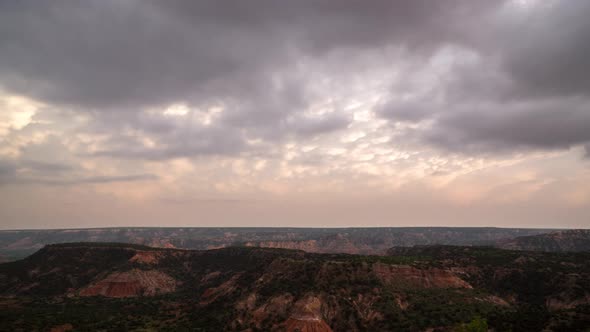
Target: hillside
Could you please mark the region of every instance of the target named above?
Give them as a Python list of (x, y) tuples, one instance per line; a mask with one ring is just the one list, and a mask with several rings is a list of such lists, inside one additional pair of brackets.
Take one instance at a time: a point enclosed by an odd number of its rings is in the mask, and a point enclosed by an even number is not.
[(387, 256), (368, 256), (308, 253), (295, 250), (237, 247), (203, 251), (154, 248), (136, 245), (109, 243), (72, 243), (46, 246), (26, 259), (0, 265), (0, 330), (21, 331), (38, 331), (53, 327), (94, 330), (223, 331), (389, 331), (452, 331), (462, 323), (473, 321), (480, 317), (497, 330), (538, 331), (544, 328), (555, 331), (575, 331), (590, 326), (590, 254), (523, 252), (474, 247), (430, 246), (390, 249)]
[(544, 229), (471, 228), (451, 227), (395, 227), (393, 228), (116, 228), (0, 231), (0, 262), (24, 258), (48, 244), (71, 242), (115, 242), (141, 244), (156, 247), (162, 247), (205, 250), (238, 245), (292, 249), (321, 253), (382, 254), (391, 246), (405, 246), (438, 244), (459, 245), (471, 245), (485, 243), (493, 243), (499, 240), (509, 239), (519, 236), (534, 235), (552, 231)]
[(542, 251), (555, 252), (575, 252), (590, 251), (590, 230), (585, 230), (579, 229), (577, 230), (557, 231), (548, 233), (528, 236), (517, 237), (513, 239), (509, 239), (498, 241), (497, 247), (506, 249), (517, 250)]

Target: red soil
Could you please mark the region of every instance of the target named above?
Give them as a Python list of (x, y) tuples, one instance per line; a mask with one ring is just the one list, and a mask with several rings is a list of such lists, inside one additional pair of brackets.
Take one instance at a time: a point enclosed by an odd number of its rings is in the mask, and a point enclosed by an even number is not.
[(420, 288), (472, 288), (471, 285), (450, 271), (437, 268), (419, 269), (411, 266), (403, 265), (388, 265), (376, 262), (373, 266), (373, 271), (379, 279), (388, 284), (397, 284)]
[(115, 272), (109, 275), (105, 278), (94, 283), (80, 290), (80, 296), (95, 296), (99, 295), (109, 297), (122, 297), (147, 296), (172, 292), (176, 289), (176, 280), (164, 273), (159, 271), (150, 270), (146, 271), (135, 269), (127, 272)]

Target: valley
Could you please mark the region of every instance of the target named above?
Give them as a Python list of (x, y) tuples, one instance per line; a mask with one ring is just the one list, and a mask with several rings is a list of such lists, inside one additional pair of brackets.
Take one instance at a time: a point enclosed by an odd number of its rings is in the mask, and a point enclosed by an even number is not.
[(506, 250), (487, 247), (435, 245), (390, 248), (382, 255), (320, 254), (288, 249), (248, 247), (244, 246), (207, 250), (168, 249), (118, 243), (66, 243), (46, 246), (26, 259), (0, 265), (0, 330), (23, 331), (41, 331), (48, 327), (67, 327), (73, 330), (245, 331), (456, 331), (464, 324), (481, 320), (497, 331), (538, 331), (545, 329), (556, 331), (575, 331), (590, 326), (590, 253), (555, 253)]

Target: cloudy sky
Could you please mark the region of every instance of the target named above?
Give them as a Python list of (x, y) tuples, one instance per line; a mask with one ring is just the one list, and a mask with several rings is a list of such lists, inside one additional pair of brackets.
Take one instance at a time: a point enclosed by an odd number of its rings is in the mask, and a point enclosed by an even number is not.
[(590, 227), (590, 1), (386, 0), (208, 1), (157, 0), (19, 1), (1, 0), (0, 5), (0, 228), (90, 227), (128, 225), (173, 226), (409, 226), (414, 225), (560, 227)]

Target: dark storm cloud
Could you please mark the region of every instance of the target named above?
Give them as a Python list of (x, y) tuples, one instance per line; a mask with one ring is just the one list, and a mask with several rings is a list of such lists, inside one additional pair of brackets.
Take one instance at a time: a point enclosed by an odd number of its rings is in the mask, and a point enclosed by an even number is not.
[[(38, 2), (34, 1), (2, 2), (0, 13), (0, 85), (9, 91), (30, 96), (55, 104), (70, 107), (93, 114), (103, 127), (127, 125), (146, 131), (178, 131), (164, 120), (142, 123), (123, 113), (137, 113), (142, 107), (157, 107), (180, 101), (200, 108), (222, 103), (226, 108), (218, 128), (226, 130), (232, 138), (235, 130), (246, 130), (250, 136), (274, 139), (283, 135), (315, 135), (345, 127), (344, 118), (332, 118), (315, 122), (299, 120), (291, 123), (309, 104), (308, 77), (295, 74), (295, 65), (301, 57), (320, 57), (336, 49), (344, 49), (352, 56), (359, 51), (393, 45), (429, 53), (444, 43), (463, 42), (471, 38), (469, 31), (462, 28), (463, 24), (475, 21), (497, 4), (486, 1), (456, 0), (442, 3), (423, 0), (407, 1), (321, 1), (257, 2), (191, 1), (64, 1)], [(210, 144), (191, 142), (154, 153), (159, 157), (182, 155), (185, 148), (188, 155), (217, 149)], [(212, 130), (210, 138), (202, 138), (208, 131), (196, 127), (197, 140), (218, 141), (218, 133)], [(238, 150), (244, 143), (235, 142)], [(117, 113), (108, 117), (100, 114)]]
[(377, 114), (384, 118), (388, 119), (395, 122), (418, 122), (433, 115), (437, 112), (437, 106), (423, 102), (391, 101), (376, 109)]
[(404, 123), (423, 124), (415, 128), (406, 129), (405, 138), (411, 139), (447, 150), (469, 154), (474, 153), (489, 153), (534, 150), (544, 150), (565, 149), (590, 143), (590, 99), (582, 97), (565, 97), (554, 99), (511, 99), (507, 101), (495, 99), (488, 99), (459, 101), (455, 100), (451, 103), (411, 103), (391, 101), (377, 110), (377, 114), (393, 123)]
[(518, 103), (464, 106), (459, 109), (449, 110), (438, 117), (432, 127), (423, 133), (425, 140), (432, 144), (458, 151), (475, 152), (515, 150), (526, 148), (539, 149), (564, 149), (590, 141), (590, 102), (582, 100), (575, 99), (565, 101)]
[[(431, 95), (421, 96), (411, 102), (403, 102), (393, 98), (375, 110), (377, 114), (393, 123), (402, 122), (418, 123), (428, 119), (428, 124), (408, 130), (409, 134), (420, 141), (447, 150), (469, 154), (520, 151), (528, 149), (566, 149), (574, 146), (587, 145), (590, 140), (590, 79), (587, 74), (590, 63), (590, 47), (586, 37), (590, 34), (590, 21), (586, 19), (590, 11), (590, 2), (545, 2), (525, 10), (499, 13), (489, 25), (481, 28), (482, 39), (470, 50), (477, 52), (477, 61), (453, 63), (449, 72)], [(442, 102), (436, 98), (441, 95), (446, 96)]]
[[(432, 125), (414, 131), (422, 142), (462, 152), (508, 150), (515, 148), (555, 149), (588, 143), (588, 110), (590, 45), (586, 40), (590, 32), (590, 3), (586, 1), (540, 1), (526, 10), (506, 6), (504, 1), (476, 1), (470, 0), (432, 1), (427, 0), (395, 1), (322, 0), (234, 2), (218, 1), (64, 1), (3, 1), (0, 7), (0, 86), (10, 92), (31, 96), (46, 102), (89, 114), (94, 120), (89, 130), (111, 135), (110, 146), (94, 154), (119, 158), (161, 159), (205, 155), (234, 155), (250, 149), (249, 139), (275, 143), (286, 137), (303, 139), (346, 128), (352, 120), (335, 112), (319, 118), (309, 118), (303, 115), (316, 95), (310, 86), (313, 76), (300, 67), (301, 60), (310, 58), (321, 65), (335, 51), (344, 52), (344, 63), (365, 51), (377, 51), (389, 47), (403, 48), (411, 59), (426, 59), (449, 45), (471, 51), (479, 58), (476, 64), (454, 66), (437, 88), (447, 100), (434, 102), (436, 96), (422, 96), (411, 102), (400, 102), (394, 97), (376, 112), (391, 122), (418, 122), (429, 119)], [(209, 126), (197, 124), (189, 119), (178, 120), (144, 113), (145, 108), (159, 108), (178, 102), (203, 110), (221, 106), (224, 112)], [(126, 136), (129, 129), (156, 142), (156, 147), (145, 147), (138, 136)]]
[[(470, 36), (458, 27), (485, 14), (491, 2), (458, 0), (443, 4), (426, 1), (376, 1), (368, 5), (362, 1), (307, 1), (285, 2), (154, 1), (48, 2), (5, 2), (0, 15), (0, 53), (0, 84), (12, 91), (89, 112), (95, 117), (92, 130), (111, 135), (111, 146), (93, 154), (119, 158), (164, 159), (187, 156), (236, 154), (248, 149), (247, 138), (260, 138), (274, 142), (286, 135), (304, 138), (345, 128), (351, 120), (336, 113), (323, 118), (308, 118), (301, 115), (311, 101), (308, 86), (310, 78), (291, 69), (301, 56), (319, 57), (334, 49), (346, 49), (352, 57), (356, 51), (394, 45), (430, 52), (441, 44), (466, 40)], [(203, 108), (221, 104), (225, 110), (220, 119), (211, 127), (192, 125), (160, 116), (146, 116), (139, 111), (143, 107), (164, 105), (179, 101)], [(134, 137), (124, 137), (120, 133), (130, 128), (159, 143), (157, 147), (147, 148)]]
[(590, 34), (590, 21), (587, 17), (590, 13), (590, 1), (551, 1), (535, 8), (523, 17), (507, 18), (507, 26), (499, 30), (501, 40), (500, 45), (503, 62), (505, 69), (518, 84), (527, 92), (537, 96), (558, 95), (590, 95), (590, 76), (586, 74), (590, 66), (590, 44), (587, 39)]
[(428, 48), (453, 40), (465, 38), (459, 29), (458, 21), (471, 20), (482, 8), (491, 7), (488, 1), (455, 0), (444, 4), (430, 1), (375, 1), (369, 4), (359, 1), (232, 2), (208, 1), (104, 1), (66, 1), (39, 2), (35, 1), (3, 2), (0, 16), (1, 62), (2, 84), (9, 89), (57, 103), (79, 105), (91, 109), (114, 108), (131, 108), (138, 105), (164, 104), (180, 100), (209, 98), (241, 93), (235, 89), (249, 90), (266, 83), (271, 73), (292, 62), (292, 57), (302, 53), (324, 52), (339, 47), (373, 47), (391, 43)]
[(345, 128), (349, 124), (350, 120), (349, 118), (340, 114), (334, 112), (317, 118), (301, 117), (296, 117), (287, 122), (287, 128), (297, 135), (304, 136), (313, 136), (320, 133), (324, 133), (334, 131)]
[(404, 1), (395, 1), (379, 0), (368, 3), (364, 1), (352, 0), (333, 1), (329, 0), (307, 0), (284, 2), (268, 0), (253, 2), (185, 1), (181, 0), (167, 2), (154, 1), (164, 10), (170, 11), (185, 18), (187, 22), (198, 23), (200, 19), (210, 20), (222, 25), (235, 27), (248, 30), (268, 29), (288, 36), (291, 46), (305, 48), (308, 53), (329, 51), (334, 48), (344, 47), (352, 49), (394, 43), (402, 44), (409, 47), (430, 49), (443, 43), (467, 40), (471, 34), (463, 29), (463, 24), (476, 22), (488, 11), (501, 5), (501, 2), (454, 0), (443, 3), (424, 0)]

